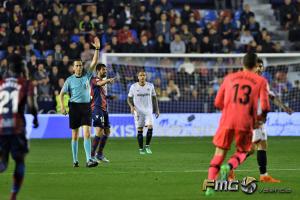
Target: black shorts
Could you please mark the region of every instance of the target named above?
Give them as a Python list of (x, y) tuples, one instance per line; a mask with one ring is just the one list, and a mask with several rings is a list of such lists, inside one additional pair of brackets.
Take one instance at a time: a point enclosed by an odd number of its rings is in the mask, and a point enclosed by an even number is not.
[(107, 111), (104, 111), (100, 109), (94, 109), (92, 113), (93, 122), (93, 126), (95, 127), (99, 127), (103, 129), (111, 128), (110, 127), (110, 125), (108, 113)]
[(84, 125), (91, 126), (91, 110), (90, 103), (79, 103), (69, 102), (69, 127), (72, 129), (76, 129)]
[(18, 135), (1, 135), (0, 138), (0, 149), (2, 156), (2, 160), (6, 163), (8, 162), (9, 154), (11, 154), (14, 160), (15, 159), (19, 157), (24, 157), (29, 151), (28, 145), (28, 141), (25, 136), (25, 134), (20, 134)]

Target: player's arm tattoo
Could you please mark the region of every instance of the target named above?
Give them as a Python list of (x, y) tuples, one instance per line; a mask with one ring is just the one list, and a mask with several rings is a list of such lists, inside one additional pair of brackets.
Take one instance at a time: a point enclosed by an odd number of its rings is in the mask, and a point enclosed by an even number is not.
[(133, 97), (128, 97), (127, 100), (127, 102), (131, 109), (132, 108), (134, 107)]
[(154, 112), (158, 112), (159, 110), (158, 102), (157, 97), (158, 96), (152, 96), (152, 100), (154, 108)]

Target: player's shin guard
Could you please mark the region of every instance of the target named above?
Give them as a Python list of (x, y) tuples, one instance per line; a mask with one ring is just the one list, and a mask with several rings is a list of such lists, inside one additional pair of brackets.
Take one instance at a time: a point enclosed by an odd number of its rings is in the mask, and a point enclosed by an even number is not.
[(267, 173), (267, 167), (266, 169), (267, 163), (267, 155), (265, 150), (258, 150), (257, 153), (257, 161), (259, 168), (260, 174), (263, 175)]
[(231, 169), (235, 169), (246, 160), (247, 154), (246, 152), (237, 152), (229, 159), (228, 164), (230, 165)]
[(99, 144), (101, 138), (99, 136), (95, 136), (93, 140), (92, 145), (91, 156), (94, 157), (95, 155), (95, 153)]
[(152, 139), (153, 129), (148, 129), (146, 137), (146, 145), (150, 145), (151, 139)]
[(78, 140), (72, 140), (71, 145), (73, 159), (73, 163), (74, 163), (78, 161)]
[(100, 142), (99, 148), (97, 154), (101, 156), (103, 155), (103, 150), (106, 144), (106, 142), (108, 138), (109, 137), (105, 134), (101, 137)]
[(15, 172), (14, 170), (13, 180), (13, 184), (11, 194), (11, 199), (15, 199), (16, 197), (16, 195), (19, 191), (21, 187), (23, 181), (25, 170), (25, 165), (23, 157), (22, 159), (16, 161)]
[(141, 149), (143, 149), (143, 131), (138, 131), (137, 138), (140, 150)]
[(221, 155), (214, 155), (214, 156), (211, 161), (210, 164), (210, 166), (208, 170), (208, 179), (212, 180), (216, 180), (218, 172), (219, 172), (220, 168), (221, 165), (224, 160), (225, 156)]
[(86, 155), (86, 157), (87, 163), (91, 158), (91, 139), (89, 138), (84, 138), (84, 147)]

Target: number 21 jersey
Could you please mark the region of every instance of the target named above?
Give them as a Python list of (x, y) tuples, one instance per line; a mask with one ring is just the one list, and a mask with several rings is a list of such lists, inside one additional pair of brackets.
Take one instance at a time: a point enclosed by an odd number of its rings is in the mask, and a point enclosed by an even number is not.
[(25, 134), (25, 130), (26, 124), (25, 120), (24, 111), (27, 100), (27, 96), (33, 96), (33, 87), (30, 81), (23, 78), (19, 78), (9, 77), (11, 78), (0, 79), (0, 135), (24, 134)]

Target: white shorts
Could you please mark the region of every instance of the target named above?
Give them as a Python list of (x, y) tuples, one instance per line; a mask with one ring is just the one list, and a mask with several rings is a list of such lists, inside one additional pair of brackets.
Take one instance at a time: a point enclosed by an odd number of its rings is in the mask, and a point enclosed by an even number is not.
[(252, 142), (255, 143), (256, 143), (260, 141), (266, 141), (267, 139), (267, 135), (266, 130), (264, 124), (262, 125), (258, 128), (253, 130)]
[(153, 125), (153, 114), (146, 114), (138, 112), (135, 112), (134, 115), (135, 122), (136, 128), (143, 127), (151, 125)]

